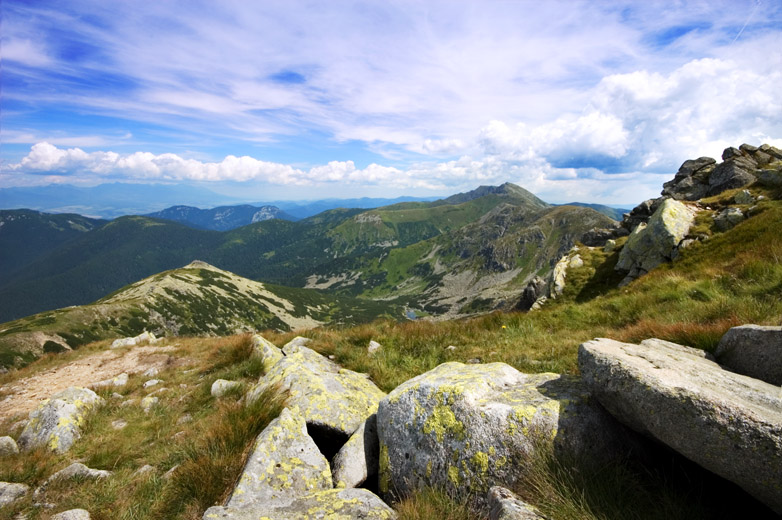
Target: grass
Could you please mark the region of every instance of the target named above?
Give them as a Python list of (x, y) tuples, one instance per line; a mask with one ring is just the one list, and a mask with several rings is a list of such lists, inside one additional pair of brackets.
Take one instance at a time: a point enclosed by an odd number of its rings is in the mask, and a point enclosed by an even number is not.
[[(34, 487), (40, 486), (47, 477), (75, 460), (80, 460), (90, 468), (111, 470), (112, 477), (102, 480), (67, 481), (50, 484), (38, 501), (57, 503), (56, 509), (47, 512), (35, 506), (31, 497), (0, 509), (0, 520), (10, 519), (23, 512), (29, 519), (46, 518), (52, 513), (73, 508), (87, 508), (94, 519), (150, 519), (165, 518), (200, 519), (205, 509), (222, 501), (237, 479), (255, 437), (281, 410), (282, 400), (268, 392), (249, 406), (244, 406), (237, 391), (215, 400), (210, 394), (211, 383), (218, 378), (242, 381), (246, 390), (262, 373), (248, 334), (222, 338), (177, 338), (178, 349), (169, 353), (171, 362), (155, 377), (164, 383), (144, 389), (143, 383), (148, 377), (133, 374), (125, 387), (99, 391), (106, 403), (87, 418), (82, 430), (82, 437), (66, 455), (56, 455), (42, 449), (4, 458), (0, 468), (0, 481), (22, 482)], [(42, 360), (4, 378), (20, 377), (36, 370), (67, 362), (96, 348), (91, 345), (84, 350)], [(138, 404), (140, 398), (153, 393), (160, 397), (160, 403), (145, 414)], [(126, 420), (127, 426), (118, 430), (111, 425), (118, 419)], [(154, 467), (150, 473), (137, 473), (145, 464)], [(6, 424), (0, 427), (0, 435), (10, 433)], [(121, 399), (111, 396), (115, 391), (123, 395)], [(190, 416), (189, 422), (177, 422), (185, 416)], [(165, 473), (176, 468), (167, 478)]]

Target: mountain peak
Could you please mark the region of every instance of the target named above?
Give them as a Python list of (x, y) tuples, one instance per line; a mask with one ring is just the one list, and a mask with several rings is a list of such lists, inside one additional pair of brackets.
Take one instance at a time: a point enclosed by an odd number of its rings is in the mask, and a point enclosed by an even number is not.
[(456, 194), (440, 201), (443, 204), (459, 204), (487, 196), (492, 195), (502, 196), (514, 199), (536, 207), (544, 208), (550, 205), (543, 201), (527, 190), (513, 183), (507, 182), (497, 186), (481, 186), (468, 192)]

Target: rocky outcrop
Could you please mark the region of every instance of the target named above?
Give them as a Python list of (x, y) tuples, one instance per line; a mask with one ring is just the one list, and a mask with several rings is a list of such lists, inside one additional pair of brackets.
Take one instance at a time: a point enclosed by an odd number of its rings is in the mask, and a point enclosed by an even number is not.
[(379, 446), (377, 427), (376, 414), (373, 414), (355, 431), (334, 458), (332, 465), (334, 488), (350, 488), (357, 487), (376, 478), (378, 474)]
[(662, 195), (679, 200), (695, 201), (707, 196), (716, 195), (726, 190), (749, 185), (762, 178), (770, 180), (782, 170), (782, 152), (774, 147), (766, 144), (759, 147), (744, 144), (737, 148), (731, 147), (724, 150), (722, 156), (723, 162), (718, 164), (714, 159), (707, 157), (685, 161), (680, 168), (673, 180), (665, 183)]
[(525, 466), (524, 461), (542, 445), (553, 446), (556, 453), (566, 452), (583, 457), (595, 456), (607, 459), (625, 447), (622, 428), (592, 400), (578, 379), (554, 374), (524, 374), (505, 364), (465, 365), (458, 363), (445, 363), (402, 384), (381, 401), (377, 415), (380, 456), (379, 488), (386, 496), (396, 493), (403, 494), (430, 485), (462, 499), (468, 498), (478, 505), (484, 504), (491, 485), (512, 485), (522, 476)]
[(666, 198), (661, 197), (654, 199), (649, 199), (641, 203), (624, 216), (621, 226), (629, 233), (633, 231), (641, 224), (646, 224)]
[(637, 345), (606, 339), (598, 339), (582, 344), (579, 349), (578, 360), (583, 380), (600, 403), (619, 420), (635, 430), (654, 438), (711, 471), (737, 484), (778, 513), (782, 513), (782, 490), (779, 485), (782, 480), (782, 398), (778, 387), (752, 378), (727, 371), (695, 350), (666, 342)]
[(719, 363), (738, 373), (762, 380), (773, 385), (782, 385), (782, 326), (760, 326), (751, 324), (731, 328), (722, 338), (715, 352), (716, 357)]
[(516, 306), (516, 309), (525, 311), (530, 310), (537, 301), (542, 297), (548, 297), (548, 282), (539, 276), (535, 276), (532, 280), (530, 280), (522, 292), (522, 296)]
[(545, 517), (540, 514), (537, 509), (518, 498), (514, 493), (507, 489), (499, 486), (495, 486), (490, 489), (487, 497), (489, 512), (489, 520), (545, 520)]
[(395, 513), (372, 492), (362, 489), (332, 489), (332, 477), (328, 462), (307, 432), (307, 424), (296, 408), (291, 409), (285, 408), (279, 417), (270, 423), (259, 436), (238, 483), (226, 505), (209, 508), (204, 514), (203, 519), (252, 519), (263, 518), (285, 520), (293, 519), (344, 518), (390, 519), (395, 517)]
[(71, 445), (81, 436), (81, 428), (87, 412), (104, 401), (92, 391), (84, 388), (71, 387), (42, 402), (37, 409), (32, 411), (29, 416), (29, 420), (18, 440), (20, 446), (24, 451), (40, 446), (46, 446), (51, 450), (57, 453), (62, 453), (70, 449)]
[(343, 442), (350, 435), (375, 411), (380, 400), (386, 395), (364, 375), (345, 369), (303, 345), (301, 341), (294, 340), (283, 348), (284, 357), (275, 363), (248, 395), (248, 399), (252, 401), (265, 390), (276, 387), (288, 394), (287, 403), (289, 407), (297, 407), (308, 424), (326, 435), (344, 436)]
[(695, 209), (680, 202), (672, 199), (665, 199), (655, 212), (647, 224), (639, 224), (631, 234), (619, 255), (616, 270), (627, 273), (624, 284), (642, 275), (661, 264), (672, 259), (679, 244), (686, 236), (695, 219)]
[(714, 218), (714, 223), (717, 230), (723, 232), (733, 228), (734, 227), (745, 219), (745, 215), (739, 208), (733, 207), (728, 207), (719, 212)]

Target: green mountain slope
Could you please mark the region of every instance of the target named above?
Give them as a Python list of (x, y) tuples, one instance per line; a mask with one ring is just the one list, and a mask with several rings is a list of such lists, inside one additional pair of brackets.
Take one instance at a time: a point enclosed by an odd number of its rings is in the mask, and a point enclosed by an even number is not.
[(101, 227), (107, 222), (74, 214), (48, 214), (26, 209), (18, 210), (0, 210), (0, 285), (12, 277), (14, 273), (62, 245), (94, 229)]
[(76, 348), (85, 343), (102, 339), (135, 335), (147, 330), (158, 335), (227, 335), (239, 332), (270, 329), (280, 331), (314, 327), (327, 323), (350, 324), (369, 321), (380, 316), (399, 315), (400, 311), (391, 305), (342, 297), (338, 299), (317, 291), (262, 284), (216, 268), (204, 262), (195, 261), (182, 268), (166, 271), (129, 285), (89, 305), (65, 308), (41, 313), (4, 324), (0, 328), (0, 365), (23, 364), (44, 353)]
[(409, 246), (456, 230), (479, 219), (501, 204), (532, 208), (544, 208), (549, 206), (518, 186), (506, 184), (498, 187), (485, 187), (441, 201), (403, 203), (368, 211), (336, 209), (296, 222), (268, 220), (223, 233), (189, 228), (176, 223), (142, 217), (123, 217), (67, 243), (17, 272), (0, 290), (0, 320), (14, 319), (47, 309), (91, 302), (111, 291), (146, 276), (187, 263), (193, 258), (201, 258), (210, 263), (248, 278), (287, 286), (312, 287), (315, 280), (334, 272), (370, 272), (372, 277), (362, 279), (354, 295), (373, 288), (379, 279), (369, 266), (395, 248)]

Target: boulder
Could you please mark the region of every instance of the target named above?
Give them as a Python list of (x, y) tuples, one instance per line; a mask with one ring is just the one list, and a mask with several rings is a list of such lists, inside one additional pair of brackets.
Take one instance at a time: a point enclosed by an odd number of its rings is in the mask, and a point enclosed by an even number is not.
[(102, 479), (111, 476), (112, 471), (92, 469), (81, 463), (73, 463), (65, 468), (53, 474), (35, 491), (35, 495), (38, 495), (46, 490), (50, 484), (58, 480), (70, 479), (77, 478), (81, 480), (90, 479)]
[(782, 150), (768, 144), (764, 144), (759, 147), (759, 151), (763, 152), (767, 154), (777, 160), (782, 160)]
[(737, 193), (734, 197), (734, 202), (737, 204), (746, 205), (750, 205), (755, 203), (756, 201), (755, 197), (752, 195), (750, 191), (745, 189)]
[(632, 232), (638, 225), (647, 223), (651, 217), (656, 211), (665, 199), (661, 197), (656, 199), (648, 199), (632, 209), (630, 213), (625, 214), (621, 225), (627, 232)]
[(141, 408), (145, 413), (149, 413), (153, 407), (159, 403), (159, 398), (156, 396), (148, 396), (141, 399), (140, 404)]
[(392, 520), (397, 517), (396, 513), (378, 497), (367, 489), (335, 489), (308, 494), (291, 501), (274, 501), (258, 504), (248, 508), (218, 507), (209, 508), (203, 515), (204, 520), (229, 519), (234, 520), (341, 520), (361, 519), (366, 520)]
[(8, 505), (24, 497), (30, 489), (27, 485), (16, 483), (0, 482), (0, 508), (6, 505)]
[(542, 296), (546, 296), (548, 284), (541, 276), (536, 276), (528, 282), (527, 286), (523, 289), (521, 297), (515, 308), (519, 310), (530, 310), (535, 302)]
[(37, 409), (33, 410), (29, 415), (29, 420), (18, 440), (20, 447), (25, 451), (40, 446), (46, 446), (51, 450), (57, 453), (65, 453), (81, 435), (81, 428), (87, 412), (104, 401), (90, 389), (71, 387), (42, 402)]
[(745, 217), (743, 213), (739, 208), (733, 207), (728, 207), (717, 214), (714, 218), (714, 223), (717, 229), (723, 232), (731, 229), (744, 220)]
[(234, 388), (241, 386), (241, 383), (235, 381), (231, 381), (222, 379), (216, 379), (211, 386), (210, 392), (213, 397), (218, 398), (223, 396), (227, 393)]
[(110, 348), (113, 349), (129, 346), (133, 346), (138, 345), (146, 341), (152, 344), (158, 341), (154, 334), (146, 331), (141, 334), (135, 337), (121, 338), (113, 341)]
[(715, 352), (715, 356), (719, 363), (738, 373), (761, 380), (774, 385), (782, 385), (782, 327), (776, 326), (743, 325), (730, 329), (722, 338)]
[(292, 410), (287, 408), (258, 435), (237, 485), (227, 503), (226, 508), (254, 508), (275, 501), (288, 505), (299, 496), (332, 488), (332, 478), (328, 462), (308, 433), (305, 421), (295, 408)]
[(340, 367), (340, 366), (301, 344), (291, 342), (283, 348), (285, 357), (277, 362), (271, 369), (248, 394), (248, 401), (252, 402), (255, 398), (267, 389), (277, 387), (288, 394), (287, 403), (290, 407), (296, 406), (306, 422), (326, 435), (336, 434), (343, 437), (342, 442), (351, 434), (377, 409), (377, 405), (385, 394), (363, 375)]
[(151, 379), (143, 383), (143, 388), (147, 388), (158, 385), (159, 384), (164, 381), (158, 379)]
[(737, 156), (733, 156), (717, 166), (709, 176), (709, 189), (707, 195), (711, 196), (716, 195), (730, 189), (743, 187), (753, 183), (756, 179), (754, 172), (757, 166), (757, 162), (746, 156), (741, 155)]
[(686, 236), (695, 219), (696, 210), (690, 206), (672, 199), (666, 199), (658, 208), (652, 216), (647, 225), (641, 224), (632, 232), (620, 253), (616, 267), (617, 271), (628, 272), (623, 284), (642, 275), (661, 264), (670, 260), (679, 244)]
[(775, 188), (782, 187), (782, 170), (769, 169), (765, 169), (758, 172), (758, 179), (759, 183), (763, 185), (771, 188)]
[(377, 415), (380, 448), (379, 489), (387, 496), (397, 492), (402, 495), (423, 487), (434, 487), (460, 499), (468, 499), (477, 506), (484, 505), (490, 485), (512, 486), (524, 473), (526, 459), (542, 446), (559, 454), (605, 460), (627, 449), (625, 430), (591, 399), (578, 378), (553, 374), (524, 374), (503, 363), (472, 365), (450, 362), (441, 365), (400, 385), (381, 401)]
[(90, 520), (91, 517), (89, 511), (82, 509), (72, 509), (57, 514), (52, 516), (50, 520)]
[(352, 488), (357, 487), (378, 474), (379, 442), (378, 440), (376, 414), (372, 414), (350, 437), (333, 459), (332, 464), (333, 483), (335, 488)]
[(127, 385), (129, 375), (126, 373), (122, 373), (117, 376), (107, 379), (90, 384), (89, 386), (94, 389), (96, 388), (113, 387), (119, 387)]
[(377, 342), (373, 340), (371, 340), (368, 345), (367, 352), (369, 355), (373, 355), (380, 351), (382, 349), (382, 345)]
[(708, 177), (715, 168), (716, 162), (713, 158), (707, 157), (702, 157), (698, 159), (685, 161), (681, 166), (673, 179), (665, 183), (661, 194), (666, 197), (670, 197), (679, 200), (697, 200), (707, 195), (709, 187), (708, 182)]
[(257, 333), (252, 339), (252, 342), (255, 354), (261, 358), (264, 372), (268, 372), (276, 362), (282, 359), (284, 355), (280, 349)]
[(0, 437), (0, 456), (5, 456), (17, 454), (19, 453), (19, 449), (17, 444), (12, 437), (8, 436)]
[(514, 493), (507, 489), (499, 486), (495, 486), (490, 489), (487, 497), (489, 512), (488, 520), (545, 520), (545, 517), (540, 514), (537, 509), (518, 498)]
[(668, 343), (637, 345), (606, 339), (597, 339), (580, 345), (578, 359), (583, 380), (603, 406), (624, 424), (663, 443), (707, 469), (735, 483), (778, 513), (782, 512), (782, 400), (779, 388), (759, 380), (724, 370), (716, 363), (703, 356), (693, 354), (691, 349)]

